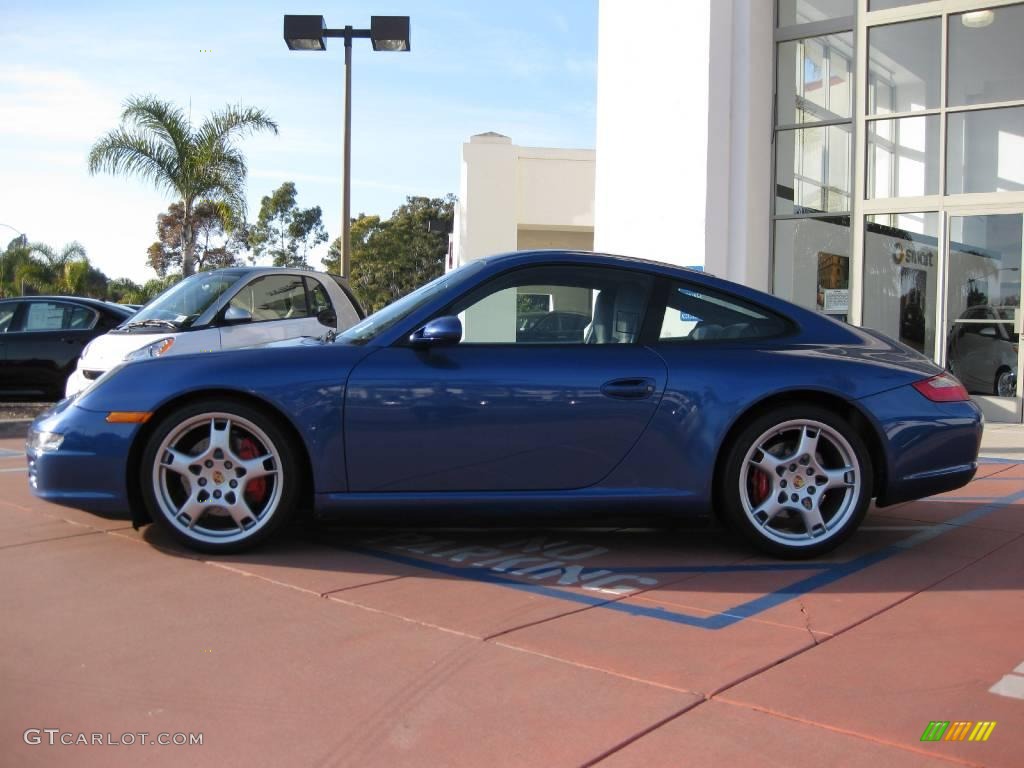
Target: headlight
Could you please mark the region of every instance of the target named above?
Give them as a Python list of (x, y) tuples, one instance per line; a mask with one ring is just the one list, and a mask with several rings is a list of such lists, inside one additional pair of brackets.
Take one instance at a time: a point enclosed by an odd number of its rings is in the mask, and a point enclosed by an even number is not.
[(168, 337), (149, 344), (141, 348), (129, 353), (124, 357), (124, 361), (127, 362), (158, 357), (164, 354), (171, 349), (175, 341), (173, 337)]
[(39, 431), (33, 431), (29, 433), (27, 444), (27, 448), (29, 452), (36, 453), (56, 452), (60, 447), (64, 439), (64, 435), (55, 432)]

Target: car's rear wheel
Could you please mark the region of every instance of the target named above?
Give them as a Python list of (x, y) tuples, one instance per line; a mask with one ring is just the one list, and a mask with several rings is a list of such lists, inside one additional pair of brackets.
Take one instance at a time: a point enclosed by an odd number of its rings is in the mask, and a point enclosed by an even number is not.
[(738, 435), (728, 451), (720, 478), (719, 498), (724, 504), (723, 512), (731, 528), (740, 532), (759, 549), (782, 557), (810, 557), (832, 550), (848, 537), (862, 521), (870, 502), (873, 480), (870, 459), (862, 438), (847, 421), (827, 409), (814, 406), (785, 406), (758, 417)]
[(994, 394), (1001, 397), (1014, 397), (1016, 394), (1016, 376), (1010, 368), (1003, 367), (997, 373), (994, 388)]
[(292, 513), (297, 498), (297, 465), (289, 438), (273, 419), (253, 407), (228, 401), (209, 400), (182, 407), (165, 416), (150, 437), (143, 454), (140, 470), (141, 487), (151, 518), (192, 549), (213, 553), (235, 552), (251, 547), (271, 535)]

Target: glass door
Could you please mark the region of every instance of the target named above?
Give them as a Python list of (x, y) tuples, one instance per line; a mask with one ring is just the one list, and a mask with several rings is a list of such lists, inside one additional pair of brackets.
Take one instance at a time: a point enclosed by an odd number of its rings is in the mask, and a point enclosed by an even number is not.
[(1024, 247), (1024, 213), (975, 213), (962, 215), (958, 212), (948, 216), (947, 246), (948, 262), (945, 319), (946, 333), (945, 365), (958, 377), (979, 404), (989, 421), (1021, 422), (1021, 384), (1018, 373), (1021, 369), (1021, 270)]

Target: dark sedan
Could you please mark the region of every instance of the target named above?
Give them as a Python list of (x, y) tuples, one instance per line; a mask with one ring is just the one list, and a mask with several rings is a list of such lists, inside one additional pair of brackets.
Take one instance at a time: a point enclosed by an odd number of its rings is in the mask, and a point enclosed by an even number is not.
[(21, 398), (32, 397), (57, 400), (64, 396), (65, 384), (85, 346), (93, 339), (116, 327), (133, 314), (133, 310), (119, 305), (93, 299), (63, 296), (31, 296), (0, 300), (0, 396)]
[[(775, 555), (810, 556), (832, 550), (856, 529), (873, 498), (882, 506), (959, 488), (975, 475), (982, 424), (980, 412), (957, 380), (915, 351), (875, 333), (843, 324), (769, 295), (704, 274), (656, 263), (580, 252), (523, 252), (475, 261), (433, 281), (336, 336), (251, 349), (148, 359), (121, 365), (79, 396), (38, 417), (28, 437), (29, 481), (34, 493), (50, 501), (105, 513), (131, 512), (138, 524), (152, 518), (193, 549), (232, 552), (264, 540), (299, 508), (310, 508), (320, 520), (399, 511), (405, 520), (482, 513), (521, 521), (534, 514), (707, 516), (716, 512), (754, 544)], [(537, 311), (521, 295), (547, 295), (548, 311), (586, 313), (588, 324), (567, 340), (521, 341), (522, 313)]]

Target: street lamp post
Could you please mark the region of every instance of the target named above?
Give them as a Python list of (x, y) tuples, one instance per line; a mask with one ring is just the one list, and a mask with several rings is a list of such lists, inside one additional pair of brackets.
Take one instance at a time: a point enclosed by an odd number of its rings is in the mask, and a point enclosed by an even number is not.
[(350, 241), (351, 131), (351, 60), (352, 40), (356, 38), (370, 38), (374, 51), (410, 51), (410, 20), (408, 16), (372, 16), (370, 29), (355, 29), (351, 26), (335, 29), (327, 29), (322, 15), (284, 15), (284, 38), (289, 50), (326, 51), (325, 38), (343, 38), (345, 49), (345, 83), (342, 218), (342, 234), (341, 275), (347, 279), (349, 275), (351, 245)]

